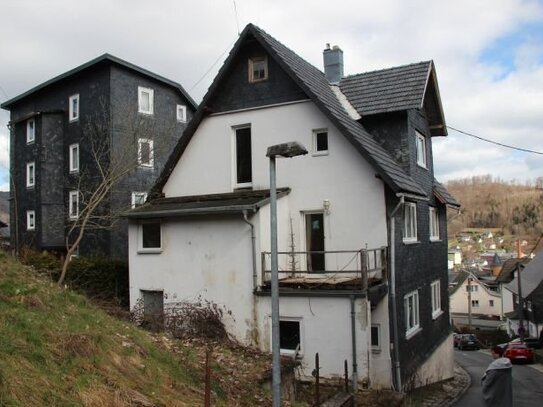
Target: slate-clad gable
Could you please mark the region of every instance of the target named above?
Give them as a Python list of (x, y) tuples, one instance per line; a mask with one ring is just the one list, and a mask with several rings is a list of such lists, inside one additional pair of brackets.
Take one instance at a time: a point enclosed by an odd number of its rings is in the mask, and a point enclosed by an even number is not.
[(285, 103), (308, 99), (308, 97), (284, 71), (273, 58), (267, 58), (268, 70), (268, 79), (252, 83), (249, 80), (248, 64), (249, 58), (269, 55), (256, 40), (244, 45), (234, 59), (227, 75), (218, 88), (216, 97), (208, 105), (209, 110), (214, 113), (258, 107), (274, 104)]

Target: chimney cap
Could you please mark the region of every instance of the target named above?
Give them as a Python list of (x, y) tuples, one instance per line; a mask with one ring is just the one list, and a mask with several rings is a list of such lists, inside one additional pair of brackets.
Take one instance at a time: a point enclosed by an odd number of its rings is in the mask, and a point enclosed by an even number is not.
[(331, 48), (330, 47), (330, 43), (326, 43), (325, 51), (326, 50), (330, 50)]

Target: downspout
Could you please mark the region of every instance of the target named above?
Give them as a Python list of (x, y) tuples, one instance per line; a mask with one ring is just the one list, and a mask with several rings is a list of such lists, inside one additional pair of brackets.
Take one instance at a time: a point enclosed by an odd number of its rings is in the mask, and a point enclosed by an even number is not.
[(357, 392), (358, 379), (357, 362), (356, 339), (356, 320), (355, 315), (356, 317), (355, 306), (355, 299), (354, 295), (350, 296), (351, 320), (351, 326), (352, 348), (352, 361), (353, 359), (352, 366), (353, 370), (352, 375), (352, 386), (353, 392)]
[(392, 306), (392, 326), (393, 342), (394, 378), (395, 390), (399, 392), (402, 388), (400, 363), (399, 346), (398, 320), (397, 313), (396, 291), (395, 262), (395, 216), (397, 212), (404, 203), (405, 199), (404, 195), (399, 195), (400, 200), (389, 216), (390, 220), (390, 294)]
[(253, 286), (253, 290), (257, 288), (257, 277), (256, 256), (255, 229), (254, 225), (248, 220), (248, 217), (247, 210), (243, 210), (243, 214), (244, 222), (248, 224), (250, 226), (251, 230), (251, 234), (252, 254)]

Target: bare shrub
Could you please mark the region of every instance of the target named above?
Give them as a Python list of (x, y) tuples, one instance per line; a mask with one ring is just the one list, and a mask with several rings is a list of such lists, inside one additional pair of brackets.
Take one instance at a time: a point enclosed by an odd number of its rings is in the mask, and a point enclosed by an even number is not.
[(223, 316), (226, 314), (231, 315), (231, 311), (209, 300), (203, 299), (200, 297), (195, 301), (167, 302), (164, 306), (162, 313), (154, 313), (146, 311), (144, 306), (143, 299), (139, 299), (131, 312), (131, 319), (138, 325), (151, 330), (158, 330), (157, 328), (162, 326), (164, 330), (170, 333), (176, 338), (181, 339), (198, 337), (213, 340), (221, 340), (230, 339), (223, 322)]

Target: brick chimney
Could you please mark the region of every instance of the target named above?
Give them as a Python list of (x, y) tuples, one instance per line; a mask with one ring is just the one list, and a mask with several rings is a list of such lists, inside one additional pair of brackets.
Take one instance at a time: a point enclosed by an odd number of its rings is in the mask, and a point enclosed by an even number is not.
[(329, 83), (336, 84), (340, 81), (344, 74), (343, 67), (343, 51), (336, 45), (330, 48), (330, 44), (326, 44), (326, 48), (324, 49), (323, 54), (324, 68), (325, 76)]

